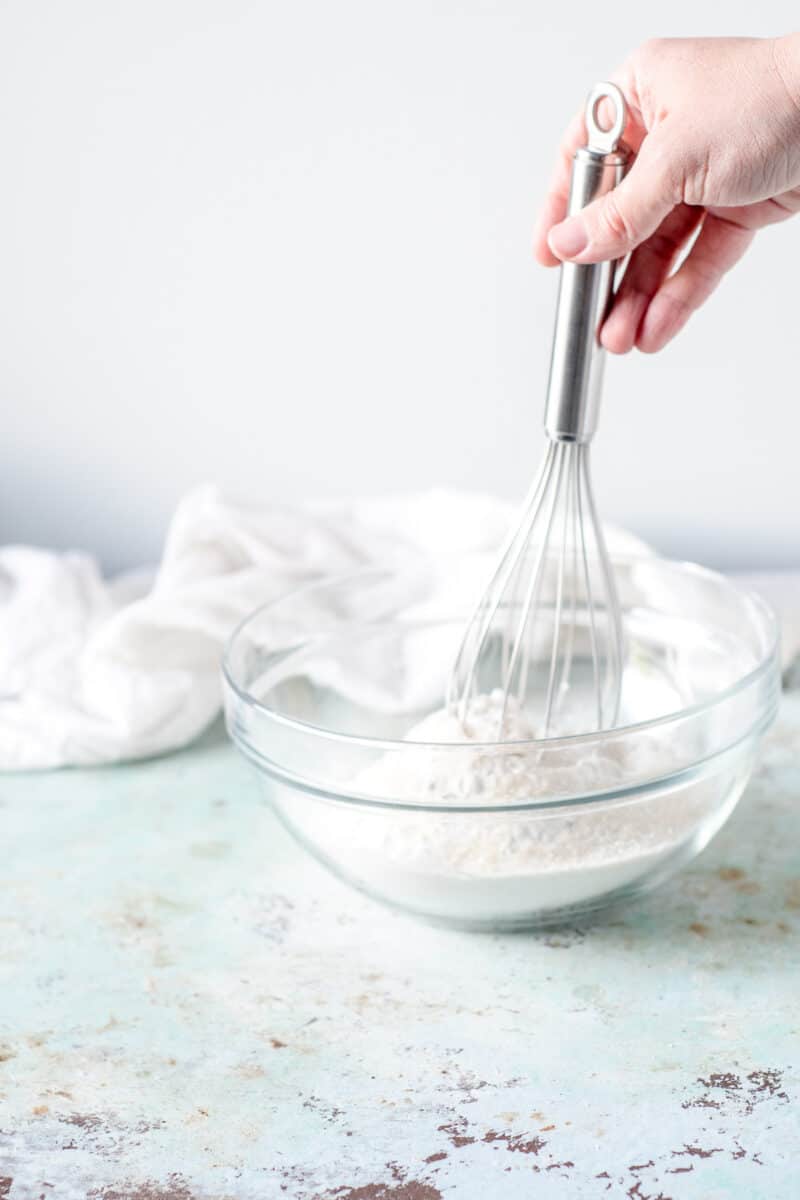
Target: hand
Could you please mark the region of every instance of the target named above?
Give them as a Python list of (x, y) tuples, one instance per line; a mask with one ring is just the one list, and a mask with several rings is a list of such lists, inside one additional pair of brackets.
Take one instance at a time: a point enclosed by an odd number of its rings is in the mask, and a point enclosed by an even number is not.
[[(600, 338), (610, 352), (625, 353), (635, 345), (644, 352), (658, 351), (677, 333), (748, 247), (757, 229), (800, 212), (800, 33), (777, 39), (724, 38), (654, 40), (640, 47), (613, 79), (625, 94), (630, 110), (625, 139), (638, 156), (621, 185), (565, 221), (572, 154), (587, 138), (582, 114), (571, 123), (561, 146), (558, 166), (537, 226), (534, 251), (541, 264), (555, 266), (562, 260), (589, 263), (617, 258), (633, 252)], [(673, 274), (675, 261), (697, 235), (685, 260)]]

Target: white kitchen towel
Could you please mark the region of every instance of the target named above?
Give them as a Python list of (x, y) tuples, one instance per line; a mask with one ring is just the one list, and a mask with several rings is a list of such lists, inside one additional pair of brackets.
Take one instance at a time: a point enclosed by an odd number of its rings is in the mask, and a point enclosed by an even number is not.
[[(223, 645), (237, 623), (251, 610), (308, 582), (356, 567), (473, 561), (476, 579), (487, 569), (514, 512), (510, 505), (489, 497), (440, 491), (378, 499), (296, 506), (256, 506), (234, 501), (208, 485), (189, 494), (174, 513), (159, 570), (104, 580), (94, 559), (79, 553), (58, 554), (23, 546), (0, 549), (0, 771), (105, 763), (148, 756), (187, 744), (213, 720), (221, 704), (219, 667)], [(639, 552), (647, 548), (633, 536), (611, 529), (608, 542), (617, 552)]]
[[(232, 500), (210, 485), (189, 493), (175, 511), (158, 571), (105, 581), (94, 559), (79, 553), (59, 554), (22, 546), (0, 549), (0, 770), (96, 764), (148, 756), (187, 744), (215, 718), (221, 703), (219, 672), (222, 647), (237, 623), (252, 609), (307, 582), (356, 567), (471, 557), (487, 566), (513, 515), (510, 505), (487, 497), (441, 491), (380, 499), (299, 506), (260, 507)], [(638, 540), (615, 534), (617, 547), (641, 548)]]

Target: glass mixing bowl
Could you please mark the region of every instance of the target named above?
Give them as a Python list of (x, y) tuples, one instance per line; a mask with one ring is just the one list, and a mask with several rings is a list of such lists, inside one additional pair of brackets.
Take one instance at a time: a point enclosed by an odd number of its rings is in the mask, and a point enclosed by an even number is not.
[(444, 685), (469, 608), (455, 599), (454, 573), (425, 567), (396, 571), (368, 570), (315, 583), (256, 611), (232, 634), (223, 665), (226, 718), (231, 737), (255, 767), (275, 813), (303, 846), (344, 881), (379, 901), (432, 920), (462, 928), (507, 929), (556, 924), (651, 889), (701, 851), (731, 813), (750, 775), (760, 739), (775, 715), (780, 687), (776, 621), (764, 602), (714, 572), (645, 556), (613, 561), (627, 636), (620, 727), (602, 733), (487, 744), (407, 736), (416, 724), (441, 707)]

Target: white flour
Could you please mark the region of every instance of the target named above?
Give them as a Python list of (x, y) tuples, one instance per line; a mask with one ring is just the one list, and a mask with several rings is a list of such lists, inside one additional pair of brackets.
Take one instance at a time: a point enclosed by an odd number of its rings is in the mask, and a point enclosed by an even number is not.
[[(404, 734), (404, 741), (422, 744), (384, 755), (360, 774), (353, 784), (358, 790), (404, 800), (457, 804), (464, 801), (499, 806), (555, 796), (577, 797), (639, 778), (653, 778), (668, 773), (676, 757), (669, 743), (651, 736), (645, 745), (608, 741), (591, 751), (583, 750), (578, 759), (574, 748), (541, 750), (525, 747), (516, 752), (502, 745), (498, 754), (497, 739), (502, 710), (502, 693), (498, 691), (472, 701), (466, 732), (454, 712), (444, 708), (435, 711)], [(503, 725), (504, 742), (533, 742), (537, 735), (533, 724), (510, 696)], [(465, 755), (464, 746), (475, 742), (476, 751)]]
[[(480, 746), (465, 754), (464, 732), (453, 715), (440, 709), (407, 732), (406, 741), (440, 744), (412, 745), (385, 753), (352, 781), (353, 793), (445, 806), (444, 811), (374, 810), (329, 813), (329, 831), (338, 844), (330, 853), (368, 888), (397, 902), (452, 919), (471, 921), (512, 920), (523, 914), (582, 903), (620, 888), (651, 873), (703, 827), (703, 837), (710, 837), (729, 809), (718, 777), (653, 791), (633, 800), (613, 801), (526, 811), (503, 811), (501, 806), (557, 796), (573, 798), (641, 780), (658, 780), (676, 769), (679, 757), (674, 741), (651, 735), (633, 747), (632, 740), (609, 742), (579, 756), (574, 748), (558, 750)], [(489, 743), (496, 738), (499, 717), (498, 696), (485, 697), (482, 711), (473, 714), (469, 740)], [(523, 714), (509, 709), (506, 740), (529, 740), (533, 733)], [(488, 810), (446, 812), (447, 807), (467, 803), (484, 805)], [(315, 821), (314, 840), (326, 840), (328, 820)]]

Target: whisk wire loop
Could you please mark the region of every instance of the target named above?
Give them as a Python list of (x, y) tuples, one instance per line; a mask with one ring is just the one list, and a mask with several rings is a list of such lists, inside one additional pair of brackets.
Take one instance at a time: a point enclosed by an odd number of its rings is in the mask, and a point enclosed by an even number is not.
[(537, 736), (545, 737), (608, 727), (618, 719), (623, 654), (622, 630), (614, 579), (591, 488), (588, 444), (550, 440), (539, 475), (526, 500), (519, 523), (507, 539), (494, 574), (465, 631), (451, 678), (449, 699), (465, 728), (469, 728), (470, 708), (476, 696), (500, 688), (501, 698), (497, 740), (503, 740), (511, 702), (533, 716)]

